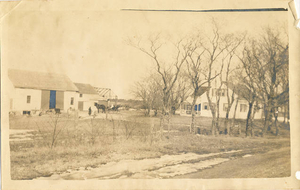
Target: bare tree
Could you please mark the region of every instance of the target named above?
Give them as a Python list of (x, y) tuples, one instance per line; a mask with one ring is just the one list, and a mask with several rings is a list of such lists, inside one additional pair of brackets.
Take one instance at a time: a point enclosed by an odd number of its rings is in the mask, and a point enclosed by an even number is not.
[(179, 75), (177, 82), (175, 84), (174, 88), (171, 90), (170, 101), (171, 108), (172, 114), (175, 114), (175, 112), (178, 108), (179, 109), (181, 103), (185, 101), (188, 97), (189, 93), (188, 83), (186, 79), (187, 78), (182, 75)]
[(143, 106), (146, 110), (145, 114), (146, 116), (150, 116), (150, 111), (153, 109), (156, 102), (160, 97), (160, 92), (159, 94), (160, 88), (155, 79), (155, 77), (154, 75), (150, 75), (150, 76), (144, 78), (142, 81), (138, 82), (135, 83), (131, 90), (132, 94), (136, 96), (135, 97), (142, 100), (143, 104)]
[(253, 107), (256, 100), (257, 102), (258, 96), (258, 89), (255, 82), (257, 75), (257, 66), (253, 53), (253, 46), (249, 47), (245, 47), (242, 53), (242, 59), (240, 56), (239, 58), (242, 64), (243, 71), (244, 75), (241, 75), (241, 80), (239, 80), (243, 83), (239, 86), (240, 90), (240, 94), (243, 98), (247, 100), (248, 104), (248, 110), (246, 124), (246, 136), (248, 136), (249, 130), (250, 127), (251, 131), (251, 136), (253, 136), (253, 128), (252, 130), (253, 124), (252, 118), (253, 111), (257, 111)]
[[(202, 58), (204, 57), (205, 49), (201, 48), (201, 43), (198, 42), (200, 41), (195, 40), (194, 41), (191, 46), (191, 50), (188, 54), (188, 58), (186, 59), (187, 65), (187, 75), (190, 81), (192, 90), (192, 95), (193, 99), (192, 102), (192, 118), (190, 127), (190, 131), (191, 133), (195, 133), (195, 120), (196, 110), (194, 109), (198, 98), (201, 94), (203, 94), (206, 89), (206, 88), (202, 87), (207, 83), (203, 74), (204, 70), (205, 70), (203, 66), (204, 62)], [(214, 78), (217, 76), (213, 77)]]
[[(233, 104), (235, 100), (235, 94), (236, 88), (232, 81), (230, 81), (230, 77), (233, 70), (234, 71), (237, 67), (231, 68), (233, 58), (235, 54), (236, 49), (239, 47), (244, 40), (246, 35), (244, 34), (240, 37), (236, 37), (233, 44), (232, 44), (230, 48), (227, 49), (228, 54), (227, 55), (228, 57), (222, 60), (226, 62), (227, 67), (226, 68), (225, 77), (225, 81), (226, 87), (225, 85), (226, 91), (227, 103), (225, 119), (225, 128), (227, 132), (227, 133), (225, 134), (230, 135), (230, 125), (228, 125), (229, 119), (229, 114)], [(234, 73), (234, 75), (237, 75), (237, 73)], [(230, 87), (231, 85), (231, 89)]]
[(184, 42), (186, 40), (180, 39), (177, 43), (173, 44), (175, 55), (175, 57), (172, 61), (171, 59), (169, 64), (166, 64), (164, 60), (160, 56), (166, 56), (166, 54), (161, 55), (157, 52), (162, 49), (162, 46), (168, 44), (161, 42), (160, 35), (154, 35), (149, 37), (146, 43), (141, 44), (141, 40), (137, 40), (135, 43), (132, 39), (127, 41), (128, 44), (144, 53), (151, 58), (156, 67), (156, 71), (160, 76), (162, 81), (163, 87), (162, 89), (163, 93), (162, 102), (163, 104), (162, 109), (161, 124), (160, 128), (161, 138), (162, 138), (163, 129), (165, 120), (165, 118), (169, 113), (171, 108), (170, 103), (170, 98), (171, 92), (178, 78), (181, 68), (185, 61), (187, 57), (187, 53), (189, 50), (189, 44)]
[[(219, 61), (220, 63), (220, 58), (223, 59), (227, 57), (232, 50), (228, 52), (227, 50), (231, 48), (232, 49), (233, 49), (232, 44), (234, 44), (234, 39), (232, 34), (222, 34), (219, 29), (218, 25), (213, 21), (212, 37), (207, 37), (207, 43), (201, 43), (202, 48), (204, 48), (206, 54), (208, 67), (207, 68), (207, 74), (205, 74), (206, 80), (207, 80), (208, 88), (211, 89), (212, 85), (212, 81), (216, 76), (221, 74), (223, 67), (224, 63), (225, 62), (221, 61), (221, 65), (217, 65), (222, 68), (220, 72), (213, 75), (213, 71), (217, 70), (213, 68)], [(213, 103), (210, 91), (209, 89), (206, 93), (209, 105), (212, 115), (212, 135), (219, 134), (216, 131), (218, 127), (218, 123), (216, 122), (217, 114), (219, 107), (215, 106), (215, 104)]]
[[(264, 33), (259, 40), (252, 40), (252, 48), (251, 48), (253, 59), (254, 57), (253, 63), (255, 63), (257, 70), (256, 84), (259, 90), (258, 94), (260, 98), (264, 103), (264, 113), (265, 117), (264, 126), (262, 132), (263, 137), (267, 130), (270, 130), (272, 123), (274, 114), (276, 114), (279, 106), (280, 108), (285, 101), (281, 101), (278, 99), (286, 99), (289, 89), (287, 88), (279, 88), (283, 82), (280, 76), (285, 75), (288, 68), (288, 51), (289, 47), (287, 42), (282, 38), (279, 32), (274, 30), (270, 28), (265, 28)], [(279, 128), (276, 124), (276, 135), (278, 135)], [(288, 79), (284, 83), (288, 84)]]

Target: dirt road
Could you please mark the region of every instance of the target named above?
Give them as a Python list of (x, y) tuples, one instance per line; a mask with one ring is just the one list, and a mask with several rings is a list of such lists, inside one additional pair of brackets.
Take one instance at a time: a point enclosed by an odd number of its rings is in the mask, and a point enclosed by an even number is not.
[(197, 172), (184, 175), (176, 176), (173, 178), (202, 178), (206, 179), (217, 178), (265, 178), (286, 177), (290, 176), (291, 172), (290, 147), (286, 147), (281, 149), (272, 151), (266, 153), (254, 155), (249, 157), (244, 157), (231, 160), (215, 166), (211, 168), (203, 170)]

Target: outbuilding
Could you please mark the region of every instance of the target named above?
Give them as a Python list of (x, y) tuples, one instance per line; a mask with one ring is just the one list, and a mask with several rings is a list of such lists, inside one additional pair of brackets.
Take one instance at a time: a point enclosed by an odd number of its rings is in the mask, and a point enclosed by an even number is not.
[(87, 111), (91, 106), (91, 109), (96, 109), (95, 107), (98, 102), (101, 98), (100, 97), (94, 88), (89, 84), (78, 83), (74, 83), (75, 85), (78, 89), (77, 97), (78, 99), (78, 110), (81, 111)]

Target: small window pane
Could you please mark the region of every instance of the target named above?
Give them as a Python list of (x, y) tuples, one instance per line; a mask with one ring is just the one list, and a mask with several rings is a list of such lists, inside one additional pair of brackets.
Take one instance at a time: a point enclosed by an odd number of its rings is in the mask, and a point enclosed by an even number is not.
[(70, 105), (73, 105), (74, 103), (74, 98), (72, 96), (71, 99)]
[(247, 110), (247, 105), (245, 104), (240, 104), (240, 112), (246, 112)]
[(31, 103), (31, 96), (27, 96), (27, 103)]

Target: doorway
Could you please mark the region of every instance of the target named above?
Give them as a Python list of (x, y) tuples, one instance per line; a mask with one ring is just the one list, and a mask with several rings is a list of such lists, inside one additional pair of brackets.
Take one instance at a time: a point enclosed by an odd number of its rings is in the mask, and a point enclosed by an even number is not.
[(56, 107), (56, 91), (52, 91), (51, 89), (50, 93), (50, 97), (49, 108), (51, 109), (55, 109)]

